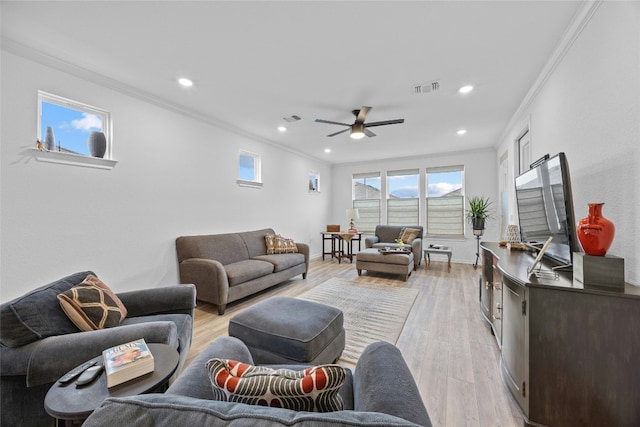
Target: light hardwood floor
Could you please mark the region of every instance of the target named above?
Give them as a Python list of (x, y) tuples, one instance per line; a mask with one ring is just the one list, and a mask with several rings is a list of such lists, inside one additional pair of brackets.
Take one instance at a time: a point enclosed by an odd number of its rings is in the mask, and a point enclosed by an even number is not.
[(275, 295), (296, 296), (332, 277), (337, 277), (364, 282), (416, 288), (420, 291), (397, 343), (413, 373), (434, 426), (488, 426), (523, 426), (523, 421), (499, 376), (499, 352), (495, 340), (480, 313), (478, 298), (478, 279), (481, 272), (466, 264), (453, 264), (449, 273), (446, 262), (433, 260), (427, 270), (424, 263), (404, 282), (397, 276), (378, 273), (365, 273), (359, 277), (353, 263), (319, 259), (311, 261), (307, 279), (302, 281), (301, 276), (241, 301), (229, 305), (224, 316), (219, 316), (214, 306), (200, 302), (196, 310), (193, 343), (187, 360), (187, 364), (216, 337), (226, 335), (229, 319), (244, 308)]

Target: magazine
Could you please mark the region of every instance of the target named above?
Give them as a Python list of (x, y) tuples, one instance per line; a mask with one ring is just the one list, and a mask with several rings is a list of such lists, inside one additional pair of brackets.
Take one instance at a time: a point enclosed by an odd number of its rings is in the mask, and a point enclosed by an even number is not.
[(106, 349), (102, 354), (107, 380), (107, 387), (113, 387), (120, 384), (148, 373), (153, 372), (154, 368), (154, 358), (144, 339), (139, 339), (134, 341), (126, 343)]

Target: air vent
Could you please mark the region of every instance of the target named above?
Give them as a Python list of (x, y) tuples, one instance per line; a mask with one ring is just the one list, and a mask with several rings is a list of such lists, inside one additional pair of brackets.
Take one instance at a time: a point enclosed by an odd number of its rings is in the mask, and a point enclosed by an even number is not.
[(427, 94), (429, 93), (438, 91), (440, 88), (440, 81), (435, 80), (437, 81), (433, 81), (414, 85), (413, 88), (413, 93), (417, 95), (423, 94)]
[(284, 116), (281, 118), (285, 121), (290, 123), (302, 120), (298, 115), (291, 115), (289, 116)]

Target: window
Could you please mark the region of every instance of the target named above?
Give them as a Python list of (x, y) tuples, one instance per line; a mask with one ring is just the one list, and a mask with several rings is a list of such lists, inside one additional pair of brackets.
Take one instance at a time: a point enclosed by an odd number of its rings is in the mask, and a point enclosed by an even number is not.
[[(111, 159), (111, 124), (110, 113), (104, 110), (71, 100), (44, 92), (38, 90), (38, 138), (44, 145), (43, 149), (50, 152), (55, 152), (89, 157), (93, 156)], [(106, 146), (102, 155), (90, 152), (88, 140), (92, 132), (102, 132), (106, 140)]]
[(354, 174), (352, 180), (352, 186), (353, 208), (358, 209), (359, 213), (359, 218), (355, 226), (361, 231), (374, 231), (376, 226), (380, 223), (381, 180), (380, 173), (370, 173), (366, 174)]
[(242, 150), (239, 152), (238, 175), (237, 184), (245, 186), (260, 187), (262, 186), (261, 175), (261, 160), (259, 155)]
[(453, 166), (451, 167), (429, 168), (426, 171), (426, 185), (427, 189), (426, 194), (426, 234), (433, 236), (458, 236), (460, 237), (464, 235), (464, 205), (463, 176), (464, 170), (462, 166)]
[(519, 173), (521, 174), (525, 172), (530, 169), (531, 159), (531, 141), (530, 134), (528, 126), (521, 134), (517, 139), (517, 143), (519, 162)]
[(388, 171), (387, 176), (387, 223), (391, 225), (417, 225), (419, 222), (419, 173), (417, 169), (416, 170), (394, 171)]
[(308, 183), (308, 189), (309, 193), (319, 193), (320, 191), (320, 175), (318, 172), (311, 170), (310, 172), (309, 170)]

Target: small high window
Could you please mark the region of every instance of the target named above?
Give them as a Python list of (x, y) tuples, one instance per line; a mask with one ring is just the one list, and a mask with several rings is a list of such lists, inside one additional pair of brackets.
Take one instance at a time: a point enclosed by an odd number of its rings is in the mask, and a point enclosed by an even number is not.
[(261, 159), (259, 155), (242, 150), (240, 150), (238, 168), (238, 177), (237, 182), (239, 185), (259, 187), (262, 187), (261, 172)]
[[(82, 103), (38, 90), (38, 140), (42, 142), (42, 150), (91, 157), (99, 157), (111, 160), (111, 123), (110, 112)], [(100, 132), (103, 136), (94, 134)]]

